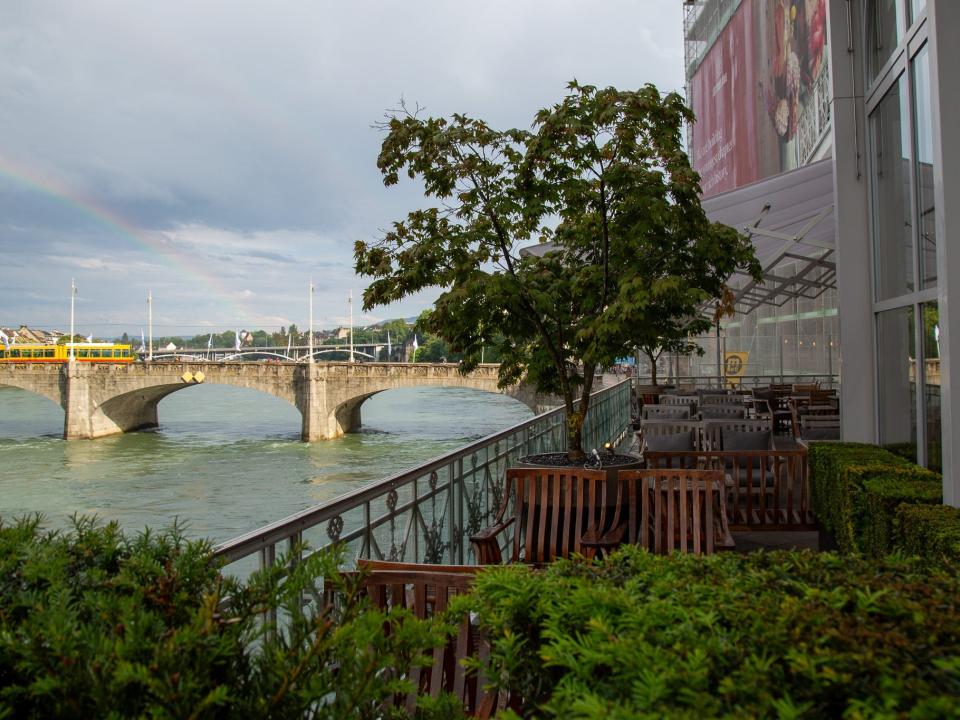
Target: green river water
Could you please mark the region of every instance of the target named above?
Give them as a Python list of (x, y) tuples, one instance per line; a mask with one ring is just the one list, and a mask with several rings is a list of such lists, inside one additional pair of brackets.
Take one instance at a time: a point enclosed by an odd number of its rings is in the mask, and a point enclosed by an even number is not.
[(423, 462), (531, 417), (531, 411), (513, 398), (469, 389), (429, 388), (391, 390), (372, 397), (362, 405), (363, 430), (336, 440), (307, 444), (299, 441), (300, 417), (296, 409), (277, 398), (253, 391), (214, 385), (200, 385), (173, 394), (159, 404), (160, 429), (89, 441), (63, 441), (63, 411), (45, 398), (17, 389), (0, 386), (0, 518), (7, 520), (25, 513), (42, 512), (51, 527), (65, 526), (74, 512), (117, 521), (129, 531), (168, 526), (176, 518), (186, 525), (188, 535), (222, 541), (333, 498), (362, 485)]

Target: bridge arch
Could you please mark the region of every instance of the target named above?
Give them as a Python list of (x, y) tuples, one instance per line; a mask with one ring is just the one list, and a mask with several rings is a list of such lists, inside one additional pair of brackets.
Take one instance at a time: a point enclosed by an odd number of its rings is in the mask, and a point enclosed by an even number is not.
[(51, 401), (60, 407), (64, 407), (63, 398), (63, 382), (57, 373), (28, 371), (21, 374), (11, 373), (4, 373), (0, 381), (0, 385), (5, 385), (27, 391), (41, 396)]

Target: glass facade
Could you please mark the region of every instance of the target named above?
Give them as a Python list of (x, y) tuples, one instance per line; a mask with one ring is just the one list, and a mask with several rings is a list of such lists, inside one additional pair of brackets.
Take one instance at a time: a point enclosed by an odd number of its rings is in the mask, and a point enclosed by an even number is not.
[(935, 287), (937, 282), (936, 239), (936, 218), (933, 188), (933, 147), (930, 86), (929, 54), (926, 44), (911, 63), (913, 79), (913, 108), (916, 131), (916, 152), (917, 160), (915, 181), (918, 197), (920, 254), (922, 287)]
[(938, 302), (930, 302), (921, 306), (923, 322), (922, 334), (923, 340), (924, 375), (925, 437), (927, 466), (937, 471), (942, 471), (940, 367), (939, 316)]
[(873, 171), (874, 178), (876, 294), (878, 301), (907, 294), (914, 289), (913, 247), (910, 217), (910, 139), (908, 134), (907, 117), (908, 110), (906, 81), (902, 78), (890, 88), (871, 115), (871, 123), (874, 140), (875, 156)]
[(912, 306), (883, 312), (877, 315), (877, 347), (879, 390), (878, 398), (880, 423), (879, 432), (880, 443), (901, 453), (915, 455), (917, 439), (916, 390), (916, 361), (914, 313)]
[(914, 0), (873, 0), (867, 2), (866, 35), (868, 54), (866, 105), (872, 146), (870, 166), (876, 335), (878, 432), (880, 443), (935, 469), (941, 468), (941, 425), (939, 329), (936, 212), (933, 190), (934, 162), (931, 105), (930, 61), (926, 41), (925, 3)]
[(869, 0), (867, 18), (867, 36), (869, 52), (869, 65), (872, 78), (877, 75), (895, 51), (902, 36), (903, 20), (903, 13), (902, 0)]
[(926, 0), (911, 0), (911, 15), (910, 17), (912, 22), (916, 21), (920, 14), (925, 10), (926, 6)]

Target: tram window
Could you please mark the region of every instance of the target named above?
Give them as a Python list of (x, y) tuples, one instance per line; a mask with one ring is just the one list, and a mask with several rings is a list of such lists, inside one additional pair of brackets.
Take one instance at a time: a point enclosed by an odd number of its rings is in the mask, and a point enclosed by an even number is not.
[(113, 356), (114, 358), (118, 358), (122, 357), (122, 351), (118, 349), (114, 349), (116, 350), (113, 350)]
[(20, 358), (20, 349), (10, 350), (10, 357), (13, 358)]
[(125, 358), (130, 356), (130, 352), (129, 349), (124, 349), (121, 351), (121, 357)]
[(80, 358), (87, 358), (88, 356), (89, 351), (86, 349), (79, 349), (78, 352)]
[(55, 353), (54, 349), (45, 349), (44, 352), (44, 357), (47, 358), (53, 358), (55, 357)]
[(37, 359), (41, 359), (43, 356), (43, 350), (41, 349), (33, 349), (32, 354), (33, 358)]

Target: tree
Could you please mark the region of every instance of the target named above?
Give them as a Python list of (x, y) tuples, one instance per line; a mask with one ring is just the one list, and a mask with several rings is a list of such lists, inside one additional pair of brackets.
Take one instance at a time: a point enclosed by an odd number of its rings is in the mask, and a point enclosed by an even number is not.
[[(537, 113), (532, 129), (497, 131), (480, 120), (457, 114), (450, 119), (421, 117), (403, 107), (388, 115), (378, 164), (386, 186), (397, 184), (401, 173), (423, 180), (426, 196), (435, 198), (440, 206), (412, 211), (377, 240), (355, 244), (356, 271), (374, 279), (364, 292), (364, 310), (393, 302), (431, 286), (443, 287), (427, 327), (463, 356), (463, 373), (478, 365), (482, 347), (494, 348), (500, 359), (499, 383), (504, 387), (525, 378), (541, 392), (558, 394), (563, 399), (568, 425), (568, 455), (572, 461), (583, 460), (582, 427), (589, 405), (595, 371), (630, 353), (655, 316), (667, 312), (674, 318), (699, 318), (704, 304), (722, 293), (727, 279), (738, 268), (759, 276), (759, 265), (748, 240), (730, 228), (709, 222), (699, 203), (699, 179), (681, 145), (681, 127), (694, 119), (678, 93), (661, 94), (652, 84), (631, 92), (580, 85), (573, 81), (562, 101)], [(535, 254), (518, 252), (534, 238), (548, 244)]]

